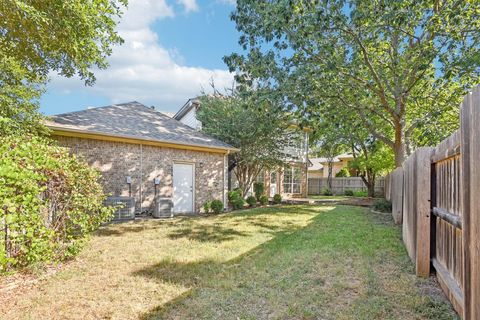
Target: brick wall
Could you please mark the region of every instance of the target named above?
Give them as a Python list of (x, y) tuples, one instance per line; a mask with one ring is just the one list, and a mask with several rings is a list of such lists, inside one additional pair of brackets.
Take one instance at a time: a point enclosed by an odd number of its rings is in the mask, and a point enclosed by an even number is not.
[[(195, 168), (195, 211), (200, 212), (204, 202), (214, 199), (218, 199), (224, 202), (224, 193), (227, 187), (225, 179), (227, 162), (223, 154), (160, 147), (80, 138), (63, 137), (55, 137), (62, 146), (69, 147), (73, 153), (81, 156), (92, 166), (100, 170), (102, 174), (102, 183), (107, 193), (118, 196), (131, 196), (136, 199), (137, 211), (153, 209), (153, 202), (155, 193), (163, 197), (172, 197), (173, 189), (173, 165), (174, 161), (193, 163)], [(131, 190), (126, 182), (126, 176), (132, 177)], [(154, 182), (155, 177), (160, 179), (160, 184), (155, 187)]]
[[(276, 177), (277, 193), (280, 193), (284, 197), (307, 197), (308, 184), (307, 171), (309, 167), (305, 164), (292, 163), (289, 165), (299, 167), (301, 170), (301, 193), (292, 194), (290, 193), (285, 193), (283, 184), (284, 180), (284, 168), (280, 168), (277, 170), (275, 170), (277, 173)], [(265, 174), (264, 183), (267, 196), (272, 197), (275, 196), (270, 193), (270, 186), (271, 182), (270, 180), (272, 171), (267, 171)]]

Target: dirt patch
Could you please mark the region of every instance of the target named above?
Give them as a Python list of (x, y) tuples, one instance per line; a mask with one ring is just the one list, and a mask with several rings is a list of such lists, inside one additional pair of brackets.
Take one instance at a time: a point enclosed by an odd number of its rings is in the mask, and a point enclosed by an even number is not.
[(55, 266), (45, 266), (42, 270), (35, 273), (26, 271), (21, 272), (17, 272), (11, 275), (5, 275), (0, 277), (0, 301), (7, 301), (13, 297), (18, 295), (23, 294), (37, 287), (39, 283), (55, 274), (62, 268), (63, 264), (59, 264)]

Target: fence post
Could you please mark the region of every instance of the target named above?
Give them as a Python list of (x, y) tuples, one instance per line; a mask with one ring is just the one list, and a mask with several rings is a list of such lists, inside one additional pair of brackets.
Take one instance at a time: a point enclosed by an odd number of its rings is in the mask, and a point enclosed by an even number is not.
[(430, 225), (431, 207), (430, 203), (431, 197), (431, 159), (433, 148), (427, 147), (417, 149), (416, 154), (415, 162), (416, 170), (416, 177), (414, 177), (414, 187), (416, 190), (416, 208), (413, 209), (416, 211), (416, 263), (416, 275), (423, 277), (428, 277), (430, 273)]
[(480, 122), (480, 86), (477, 86), (473, 91), (464, 98), (461, 109), (461, 173), (463, 217), (463, 231), (464, 265), (464, 313), (463, 318), (466, 320), (480, 319), (480, 195), (480, 130), (479, 126)]

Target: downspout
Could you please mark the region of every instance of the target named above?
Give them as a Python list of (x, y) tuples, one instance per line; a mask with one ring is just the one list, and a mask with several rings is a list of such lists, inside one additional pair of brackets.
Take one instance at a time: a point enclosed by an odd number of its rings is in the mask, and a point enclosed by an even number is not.
[(227, 209), (227, 203), (226, 186), (226, 181), (228, 174), (228, 172), (226, 176), (226, 170), (228, 170), (228, 168), (226, 166), (226, 158), (228, 157), (229, 151), (227, 151), (227, 152), (223, 157), (223, 171), (222, 169), (223, 175), (223, 191), (222, 189), (223, 197), (224, 209)]
[(307, 197), (308, 197), (308, 192), (309, 188), (308, 183), (308, 167), (309, 161), (308, 157), (309, 151), (309, 145), (308, 132), (305, 132), (305, 167), (306, 175), (305, 173), (306, 181), (305, 185), (306, 189), (304, 192), (304, 196)]
[(140, 144), (140, 181), (140, 185), (139, 189), (140, 193), (140, 211), (142, 214), (143, 210), (142, 205), (143, 204), (142, 193), (142, 186), (143, 182), (142, 178), (143, 174), (143, 146), (144, 145)]

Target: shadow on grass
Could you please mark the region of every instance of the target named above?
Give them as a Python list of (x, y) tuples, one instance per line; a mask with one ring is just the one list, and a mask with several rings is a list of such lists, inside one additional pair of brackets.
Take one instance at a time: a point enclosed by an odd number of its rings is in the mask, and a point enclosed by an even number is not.
[[(223, 223), (234, 226), (236, 220), (240, 218), (246, 223), (258, 228), (257, 232), (266, 232), (274, 235), (271, 240), (262, 243), (258, 246), (228, 261), (219, 261), (210, 259), (191, 262), (186, 262), (170, 260), (164, 260), (159, 263), (135, 272), (134, 275), (149, 278), (162, 283), (174, 283), (189, 288), (186, 292), (164, 304), (160, 305), (141, 316), (141, 319), (163, 319), (164, 315), (183, 302), (200, 287), (209, 287), (213, 284), (217, 283), (218, 275), (222, 273), (238, 272), (242, 273), (246, 265), (252, 261), (259, 253), (267, 251), (272, 256), (267, 261), (275, 260), (276, 250), (271, 248), (283, 248), (285, 243), (292, 243), (301, 241), (297, 234), (315, 220), (310, 220), (307, 225), (301, 226), (289, 221), (279, 223), (272, 219), (272, 215), (279, 214), (283, 215), (288, 214), (315, 214), (320, 215), (328, 210), (319, 211), (318, 207), (308, 206), (288, 206), (280, 208), (282, 212), (278, 214), (280, 207), (272, 208), (267, 208), (236, 212), (224, 218), (229, 221)], [(250, 234), (229, 228), (223, 228), (219, 226), (194, 226), (190, 228), (183, 228), (170, 234), (169, 237), (173, 239), (185, 237), (191, 239), (202, 241), (218, 241), (227, 240), (239, 236), (246, 236)], [(296, 250), (294, 245), (287, 250)], [(220, 235), (212, 235), (212, 232), (218, 232)], [(245, 279), (249, 279), (246, 274)]]
[[(269, 223), (272, 216), (280, 214), (285, 215), (293, 214), (298, 215), (310, 215), (319, 211), (312, 206), (305, 206), (292, 205), (288, 206), (276, 206), (248, 209), (226, 213), (219, 216), (202, 216), (176, 217), (172, 219), (146, 220), (139, 220), (129, 221), (119, 224), (114, 224), (108, 225), (96, 231), (95, 235), (103, 237), (120, 236), (130, 233), (138, 233), (148, 230), (163, 229), (165, 225), (176, 229), (169, 232), (168, 237), (173, 240), (183, 238), (203, 242), (220, 242), (232, 240), (236, 237), (241, 236), (249, 236), (249, 233), (240, 231), (233, 228), (221, 226), (226, 225), (234, 227), (242, 224), (249, 223), (255, 226), (263, 228), (265, 232), (272, 233), (279, 231), (286, 230), (285, 226), (292, 232), (295, 228), (295, 224), (290, 222), (284, 222), (283, 225), (274, 225)], [(219, 222), (213, 225), (203, 225), (197, 223), (199, 219), (220, 219)]]
[[(376, 273), (382, 271), (386, 263), (400, 266), (404, 276), (415, 277), (410, 273), (411, 265), (397, 236), (398, 230), (389, 216), (377, 216), (364, 209), (345, 206), (340, 206), (333, 210), (320, 211), (304, 206), (299, 210), (308, 211), (312, 210), (319, 214), (313, 217), (306, 226), (278, 225), (269, 223), (264, 211), (255, 213), (249, 212), (237, 213), (228, 217), (232, 223), (239, 218), (247, 219), (257, 217), (248, 222), (260, 228), (258, 232), (269, 232), (273, 234), (272, 239), (228, 261), (220, 261), (209, 259), (191, 262), (166, 260), (135, 272), (134, 275), (148, 278), (161, 283), (169, 283), (181, 285), (189, 289), (171, 300), (152, 309), (139, 318), (146, 320), (157, 319), (203, 317), (212, 318), (211, 312), (218, 309), (248, 318), (264, 318), (265, 312), (275, 312), (279, 318), (304, 318), (304, 310), (311, 310), (310, 318), (331, 318), (333, 309), (328, 309), (342, 302), (345, 294), (354, 291), (357, 295), (351, 296), (353, 308), (340, 311), (355, 316), (355, 307), (364, 306), (365, 319), (377, 314), (394, 317), (396, 308), (404, 311), (410, 308), (408, 304), (396, 306), (394, 299), (390, 296), (393, 292), (403, 298), (404, 290), (417, 292), (415, 286), (389, 289), (388, 294), (382, 290), (368, 290), (370, 276), (377, 282), (384, 278)], [(362, 295), (349, 287), (349, 272), (342, 276), (334, 266), (343, 264), (349, 259), (356, 259), (355, 266), (364, 266), (369, 270), (367, 274), (361, 270), (351, 277), (363, 285), (367, 293)], [(443, 307), (442, 316), (428, 305), (428, 300), (421, 300), (415, 313), (434, 312), (435, 319), (447, 319), (452, 309), (447, 306)], [(335, 279), (339, 277), (348, 282), (346, 288), (338, 287), (329, 292), (325, 286), (330, 282), (329, 276)], [(329, 266), (327, 273), (320, 277), (312, 267), (319, 264)], [(281, 299), (272, 301), (273, 305), (268, 305), (269, 294), (278, 295), (281, 289)], [(331, 303), (323, 304), (315, 298), (310, 300), (310, 292), (317, 292), (319, 298)], [(309, 284), (304, 291), (299, 291), (299, 285)], [(259, 301), (266, 304), (252, 306), (247, 305)], [(292, 213), (300, 208), (286, 207)], [(273, 283), (277, 283), (274, 289), (267, 289)], [(382, 301), (382, 304), (369, 305), (376, 301)], [(444, 300), (433, 299), (439, 303), (445, 304)], [(298, 266), (299, 261), (305, 262)]]
[(248, 233), (239, 231), (232, 228), (226, 228), (219, 225), (208, 225), (204, 226), (198, 225), (193, 226), (180, 228), (168, 234), (168, 237), (173, 240), (182, 238), (186, 238), (192, 240), (203, 242), (219, 242), (232, 240), (239, 236), (248, 236)]

